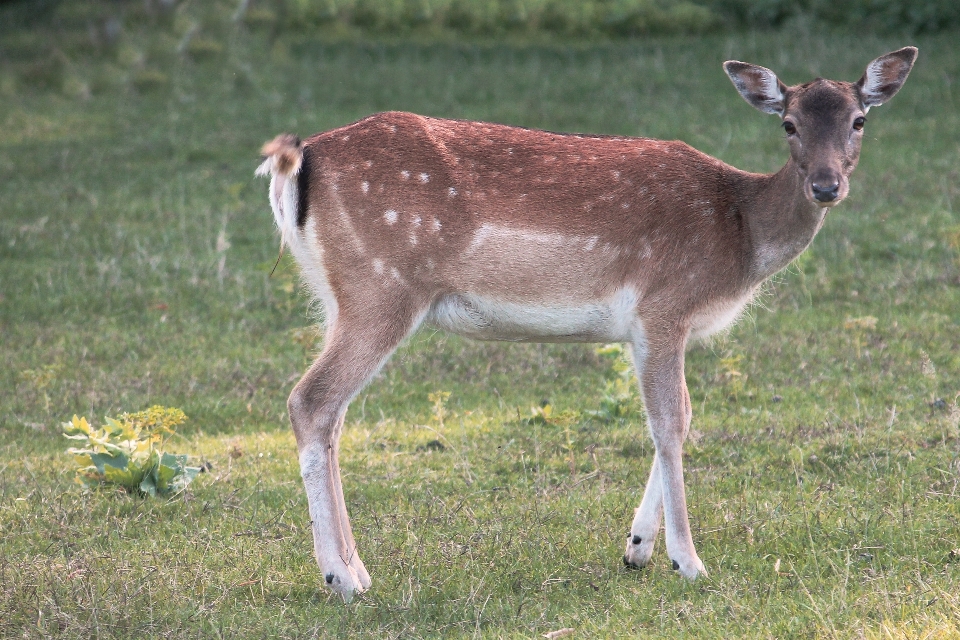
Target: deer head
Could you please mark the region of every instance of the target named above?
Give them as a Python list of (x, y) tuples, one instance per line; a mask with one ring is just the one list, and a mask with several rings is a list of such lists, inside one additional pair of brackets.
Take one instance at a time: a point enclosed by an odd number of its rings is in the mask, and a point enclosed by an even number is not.
[(805, 197), (817, 207), (831, 207), (842, 201), (849, 193), (849, 178), (858, 163), (866, 115), (870, 108), (885, 103), (899, 91), (913, 66), (918, 52), (915, 47), (906, 47), (872, 60), (859, 82), (853, 83), (819, 79), (800, 85), (787, 87), (768, 68), (737, 61), (729, 61), (724, 64), (724, 69), (743, 98), (760, 111), (780, 116), (790, 149), (791, 159), (803, 182)]

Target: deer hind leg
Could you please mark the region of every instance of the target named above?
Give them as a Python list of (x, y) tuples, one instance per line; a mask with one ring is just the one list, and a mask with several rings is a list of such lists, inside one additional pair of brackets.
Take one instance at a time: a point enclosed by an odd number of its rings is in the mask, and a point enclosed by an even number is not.
[[(368, 589), (372, 583), (370, 576), (357, 552), (357, 546), (352, 531), (343, 493), (340, 474), (339, 459), (339, 441), (334, 448), (332, 458), (334, 469), (332, 476), (334, 481), (334, 491), (337, 498), (342, 533), (348, 553), (347, 564), (356, 574), (359, 580), (362, 590)], [(341, 417), (339, 431), (341, 431), (345, 414)]]
[(682, 445), (689, 431), (692, 415), (692, 409), (684, 377), (683, 340), (675, 349), (665, 348), (656, 353), (646, 354), (640, 376), (646, 410), (656, 451), (646, 491), (633, 523), (624, 560), (627, 565), (643, 566), (649, 562), (654, 541), (660, 526), (661, 516), (665, 521), (666, 547), (673, 566), (685, 577), (693, 579), (706, 571), (696, 552), (690, 530), (685, 494), (682, 466)]
[(370, 587), (370, 578), (357, 554), (343, 496), (339, 470), (339, 441), (348, 404), (378, 370), (403, 339), (415, 330), (422, 315), (396, 303), (387, 311), (367, 306), (364, 314), (345, 313), (342, 306), (336, 322), (328, 331), (323, 352), (296, 386), (288, 401), (288, 409), (299, 449), (301, 473), (306, 491), (313, 532), (315, 555), (326, 584), (349, 602), (355, 593)]

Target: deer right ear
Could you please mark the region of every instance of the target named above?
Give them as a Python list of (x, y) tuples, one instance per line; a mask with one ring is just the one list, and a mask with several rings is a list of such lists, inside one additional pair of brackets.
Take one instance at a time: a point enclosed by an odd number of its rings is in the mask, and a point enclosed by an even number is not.
[(784, 111), (786, 86), (782, 83), (772, 71), (764, 67), (737, 61), (727, 61), (723, 65), (725, 71), (742, 97), (751, 105), (763, 112), (782, 116)]

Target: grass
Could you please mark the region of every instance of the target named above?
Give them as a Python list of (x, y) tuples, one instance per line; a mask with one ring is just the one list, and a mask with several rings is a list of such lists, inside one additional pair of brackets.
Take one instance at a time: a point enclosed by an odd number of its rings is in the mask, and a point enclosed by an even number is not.
[[(575, 46), (324, 42), (302, 37), (270, 37), (227, 31), (209, 57), (138, 55), (165, 47), (164, 41), (123, 42), (114, 52), (70, 59), (59, 81), (30, 86), (12, 65), (0, 69), (0, 218), (0, 557), (0, 635), (22, 637), (532, 637), (567, 626), (580, 637), (789, 637), (944, 638), (960, 636), (960, 266), (958, 58), (952, 36), (920, 37), (921, 59), (900, 96), (872, 114), (849, 201), (832, 213), (810, 251), (769, 286), (756, 307), (729, 335), (689, 352), (687, 374), (695, 409), (693, 433), (686, 447), (687, 486), (695, 541), (711, 576), (692, 584), (673, 576), (661, 545), (648, 571), (625, 571), (620, 564), (623, 543), (653, 451), (641, 417), (600, 422), (586, 415), (599, 406), (609, 366), (590, 346), (484, 344), (424, 331), (406, 345), (350, 409), (343, 444), (344, 484), (362, 554), (376, 584), (348, 607), (326, 593), (313, 560), (308, 515), (283, 402), (316, 346), (289, 258), (268, 278), (278, 248), (263, 183), (251, 177), (260, 143), (282, 130), (308, 135), (386, 108), (563, 130), (679, 138), (746, 170), (774, 171), (787, 157), (777, 123), (744, 105), (719, 67), (729, 57), (765, 64), (791, 83), (819, 75), (855, 80), (869, 60), (907, 41), (814, 33), (724, 36)], [(85, 494), (75, 482), (58, 424), (76, 413), (94, 420), (156, 404), (180, 407), (192, 418), (168, 446), (213, 466), (174, 499), (140, 499), (108, 488)], [(528, 419), (544, 399), (554, 407), (548, 421)], [(451, 392), (442, 415), (428, 396), (438, 390)]]

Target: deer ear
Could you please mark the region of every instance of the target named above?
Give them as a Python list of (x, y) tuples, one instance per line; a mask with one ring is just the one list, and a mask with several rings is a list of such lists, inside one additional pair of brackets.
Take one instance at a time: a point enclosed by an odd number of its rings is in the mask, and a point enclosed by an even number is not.
[(893, 97), (899, 90), (905, 81), (913, 66), (918, 54), (918, 49), (914, 47), (906, 47), (879, 57), (868, 65), (864, 74), (857, 84), (860, 92), (861, 102), (865, 110), (871, 107), (881, 105)]
[(723, 66), (725, 71), (742, 97), (751, 105), (763, 112), (782, 116), (785, 108), (785, 95), (787, 88), (777, 77), (774, 73), (765, 67), (737, 61), (726, 61)]

